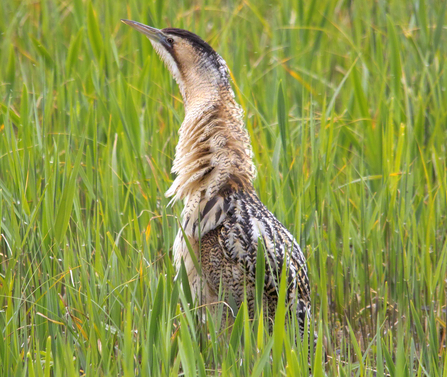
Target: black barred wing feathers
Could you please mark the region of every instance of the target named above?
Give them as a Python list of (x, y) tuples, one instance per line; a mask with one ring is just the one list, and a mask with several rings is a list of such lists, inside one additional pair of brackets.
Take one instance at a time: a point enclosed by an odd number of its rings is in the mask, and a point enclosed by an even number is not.
[[(263, 243), (263, 249), (265, 253), (266, 267), (264, 293), (264, 307), (269, 311), (269, 316), (273, 319), (276, 309), (280, 277), (285, 258), (288, 277), (287, 303), (291, 309), (296, 307), (301, 332), (304, 331), (305, 318), (310, 315), (310, 291), (306, 265), (304, 256), (297, 243), (289, 232), (261, 202), (255, 192), (251, 191), (236, 191), (227, 194), (223, 200), (225, 204), (224, 218), (217, 226), (204, 234), (202, 238), (200, 255), (204, 277), (211, 291), (218, 292), (220, 283), (226, 295), (231, 294), (239, 307), (244, 298), (244, 289), (246, 290), (249, 310), (249, 315), (253, 317), (255, 305), (256, 260), (259, 240)], [(204, 207), (203, 216), (204, 221), (210, 213), (215, 214), (209, 218), (221, 219), (223, 206), (219, 207), (219, 200), (213, 200), (209, 205)], [(200, 228), (207, 229), (208, 225), (206, 220)]]

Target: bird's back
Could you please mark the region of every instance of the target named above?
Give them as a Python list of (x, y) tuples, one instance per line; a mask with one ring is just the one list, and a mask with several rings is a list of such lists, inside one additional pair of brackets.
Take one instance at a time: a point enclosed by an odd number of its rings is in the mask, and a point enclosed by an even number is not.
[[(200, 277), (190, 260), (189, 267), (190, 280), (197, 297), (201, 298), (201, 304), (212, 304), (219, 301), (218, 292), (223, 292), (227, 302), (233, 302), (239, 307), (246, 295), (249, 312), (249, 316), (253, 319), (255, 307), (255, 287), (258, 252), (264, 252), (265, 270), (263, 304), (270, 318), (274, 318), (278, 299), (280, 278), (283, 266), (287, 267), (287, 292), (286, 303), (290, 310), (296, 310), (301, 332), (303, 332), (306, 317), (310, 315), (310, 291), (305, 258), (298, 244), (290, 233), (262, 203), (253, 188), (239, 190), (225, 189), (217, 196), (202, 206), (200, 215), (201, 221), (194, 225), (192, 231), (195, 232), (198, 224), (203, 231), (199, 242), (192, 242), (196, 255), (201, 267)], [(176, 248), (178, 261), (190, 259), (189, 251), (186, 247), (182, 232), (179, 231), (178, 240), (181, 246)], [(260, 241), (263, 247), (258, 247)], [(190, 224), (185, 223), (185, 228)]]

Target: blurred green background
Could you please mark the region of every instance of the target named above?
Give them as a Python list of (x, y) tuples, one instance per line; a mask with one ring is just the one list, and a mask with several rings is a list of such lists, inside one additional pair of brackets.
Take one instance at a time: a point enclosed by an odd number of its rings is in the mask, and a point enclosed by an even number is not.
[[(245, 119), (252, 141), (258, 176), (254, 183), (262, 201), (297, 237), (308, 259), (315, 330), (322, 334), (312, 364), (313, 376), (447, 376), (446, 350), (447, 202), (447, 74), (447, 43), (446, 2), (433, 0), (207, 1), (23, 1), (1, 1), (0, 15), (0, 367), (5, 375), (41, 376), (118, 375), (219, 375), (291, 376), (308, 374), (306, 348), (293, 343), (293, 332), (278, 328), (269, 335), (259, 318), (249, 322), (242, 308), (234, 326), (222, 330), (209, 313), (206, 323), (199, 322), (182, 278), (175, 279), (171, 252), (182, 204), (170, 208), (164, 194), (174, 177), (169, 173), (184, 109), (178, 89), (145, 37), (119, 22), (123, 17), (161, 28), (171, 26), (191, 30), (212, 45), (226, 61), (232, 73), (236, 98), (245, 110)], [(328, 354), (328, 364), (321, 364), (322, 346)]]

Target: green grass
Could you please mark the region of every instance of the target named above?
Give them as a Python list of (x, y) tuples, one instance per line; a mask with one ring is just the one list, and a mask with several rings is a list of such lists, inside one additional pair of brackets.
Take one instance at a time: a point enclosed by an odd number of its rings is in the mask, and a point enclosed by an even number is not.
[[(0, 13), (0, 371), (9, 376), (134, 376), (221, 375), (290, 376), (308, 373), (306, 347), (293, 343), (294, 325), (288, 332), (278, 325), (270, 336), (261, 317), (251, 322), (242, 308), (233, 328), (222, 329), (209, 313), (205, 324), (199, 323), (188, 291), (172, 265), (172, 246), (182, 205), (169, 206), (164, 194), (173, 179), (170, 170), (183, 111), (178, 89), (145, 37), (119, 22), (120, 18), (133, 19), (157, 27), (174, 26), (188, 29), (205, 38), (226, 60), (233, 74), (236, 97), (244, 108), (259, 175), (254, 184), (262, 200), (298, 238), (308, 259), (315, 329), (321, 333), (314, 362), (314, 376), (447, 376), (446, 347), (447, 205), (447, 16), (445, 2), (417, 0), (239, 1), (44, 1), (1, 1)], [(328, 364), (321, 365), (322, 345), (328, 354)]]

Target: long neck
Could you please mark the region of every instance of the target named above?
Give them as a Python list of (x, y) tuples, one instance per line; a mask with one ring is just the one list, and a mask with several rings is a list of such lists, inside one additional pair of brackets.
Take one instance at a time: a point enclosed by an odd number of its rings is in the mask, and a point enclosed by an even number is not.
[[(199, 81), (194, 84), (180, 87), (185, 105), (185, 118), (179, 130), (179, 140), (173, 165), (172, 172), (176, 173), (177, 177), (165, 195), (174, 196), (174, 200), (183, 199), (185, 203), (185, 212), (193, 211), (196, 204), (204, 198), (209, 199), (215, 196), (221, 190), (228, 187), (241, 188), (250, 186), (255, 174), (255, 168), (252, 161), (252, 151), (249, 137), (243, 122), (243, 111), (234, 99), (234, 94), (228, 82), (219, 82)], [(191, 89), (185, 91), (185, 86)]]
[(200, 62), (194, 62), (194, 67), (182, 71), (178, 76), (177, 80), (185, 108), (185, 120), (189, 113), (196, 113), (198, 109), (211, 103), (222, 103), (224, 98), (230, 96), (234, 103), (234, 95), (232, 91), (226, 67), (226, 63), (220, 58), (223, 65), (220, 70), (215, 67), (207, 67), (206, 60), (197, 59)]
[(180, 85), (180, 89), (185, 109), (185, 121), (190, 116), (195, 114), (202, 109), (212, 103), (216, 103), (221, 102), (221, 99), (227, 89), (223, 87), (219, 87), (216, 83), (210, 82), (205, 78), (201, 78), (201, 80), (195, 80), (191, 77), (190, 82)]

